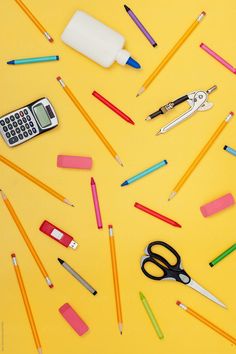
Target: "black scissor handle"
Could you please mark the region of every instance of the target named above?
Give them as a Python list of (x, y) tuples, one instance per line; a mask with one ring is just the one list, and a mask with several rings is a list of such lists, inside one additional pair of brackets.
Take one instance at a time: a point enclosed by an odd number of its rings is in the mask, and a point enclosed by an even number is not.
[[(161, 280), (167, 277), (168, 277), (168, 272), (166, 267), (165, 267), (160, 263), (155, 260), (157, 259), (149, 256), (144, 256), (141, 261), (141, 269), (144, 274), (149, 278), (155, 280)], [(155, 276), (149, 273), (145, 268), (145, 265), (148, 263), (152, 263), (163, 271), (163, 275), (161, 276)]]
[[(168, 244), (162, 241), (153, 241), (147, 246), (146, 251), (149, 256), (155, 258), (159, 260), (165, 264), (167, 268), (175, 270), (181, 270), (182, 268), (181, 262), (181, 258), (177, 251)], [(157, 245), (158, 245), (162, 246), (170, 251), (176, 258), (176, 262), (175, 264), (171, 264), (164, 258), (160, 255), (152, 251), (152, 248)], [(159, 266), (159, 263), (158, 264)]]

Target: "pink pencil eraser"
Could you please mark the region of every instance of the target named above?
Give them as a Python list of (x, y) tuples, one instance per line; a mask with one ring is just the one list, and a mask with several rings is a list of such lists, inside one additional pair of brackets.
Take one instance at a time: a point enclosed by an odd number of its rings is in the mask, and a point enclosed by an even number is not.
[(64, 305), (59, 308), (59, 311), (64, 318), (75, 331), (81, 336), (86, 332), (87, 332), (89, 328), (86, 324), (79, 316), (74, 310), (68, 303), (65, 303)]
[(235, 202), (233, 195), (230, 193), (227, 194), (215, 200), (200, 207), (201, 212), (204, 217), (207, 217), (212, 215), (236, 203)]
[(91, 169), (92, 165), (92, 158), (88, 157), (74, 156), (62, 155), (58, 155), (57, 158), (57, 167), (68, 168), (87, 169)]

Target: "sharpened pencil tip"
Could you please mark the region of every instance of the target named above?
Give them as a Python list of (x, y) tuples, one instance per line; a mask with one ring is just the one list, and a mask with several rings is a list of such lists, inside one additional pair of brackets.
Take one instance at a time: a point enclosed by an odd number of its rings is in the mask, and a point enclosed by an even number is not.
[(151, 117), (149, 116), (145, 118), (145, 121), (151, 120)]

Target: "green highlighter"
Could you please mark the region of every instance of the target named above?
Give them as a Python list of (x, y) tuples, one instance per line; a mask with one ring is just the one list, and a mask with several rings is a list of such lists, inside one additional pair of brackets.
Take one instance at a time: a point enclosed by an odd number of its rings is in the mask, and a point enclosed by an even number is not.
[(208, 264), (212, 267), (214, 266), (224, 258), (228, 255), (235, 250), (236, 250), (236, 243), (222, 253), (212, 261)]
[(164, 335), (156, 320), (156, 319), (148, 303), (146, 298), (145, 297), (142, 292), (139, 292), (140, 298), (150, 319), (155, 330), (159, 338), (162, 339), (164, 338)]

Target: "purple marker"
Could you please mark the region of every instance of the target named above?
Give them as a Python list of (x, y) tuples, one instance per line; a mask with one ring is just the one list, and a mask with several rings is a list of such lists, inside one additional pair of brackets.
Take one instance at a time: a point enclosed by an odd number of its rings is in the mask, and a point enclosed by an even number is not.
[(157, 45), (156, 41), (153, 38), (142, 24), (130, 8), (126, 5), (124, 5), (125, 9), (134, 22), (138, 27), (140, 30), (148, 40), (151, 44), (154, 47), (158, 46)]

